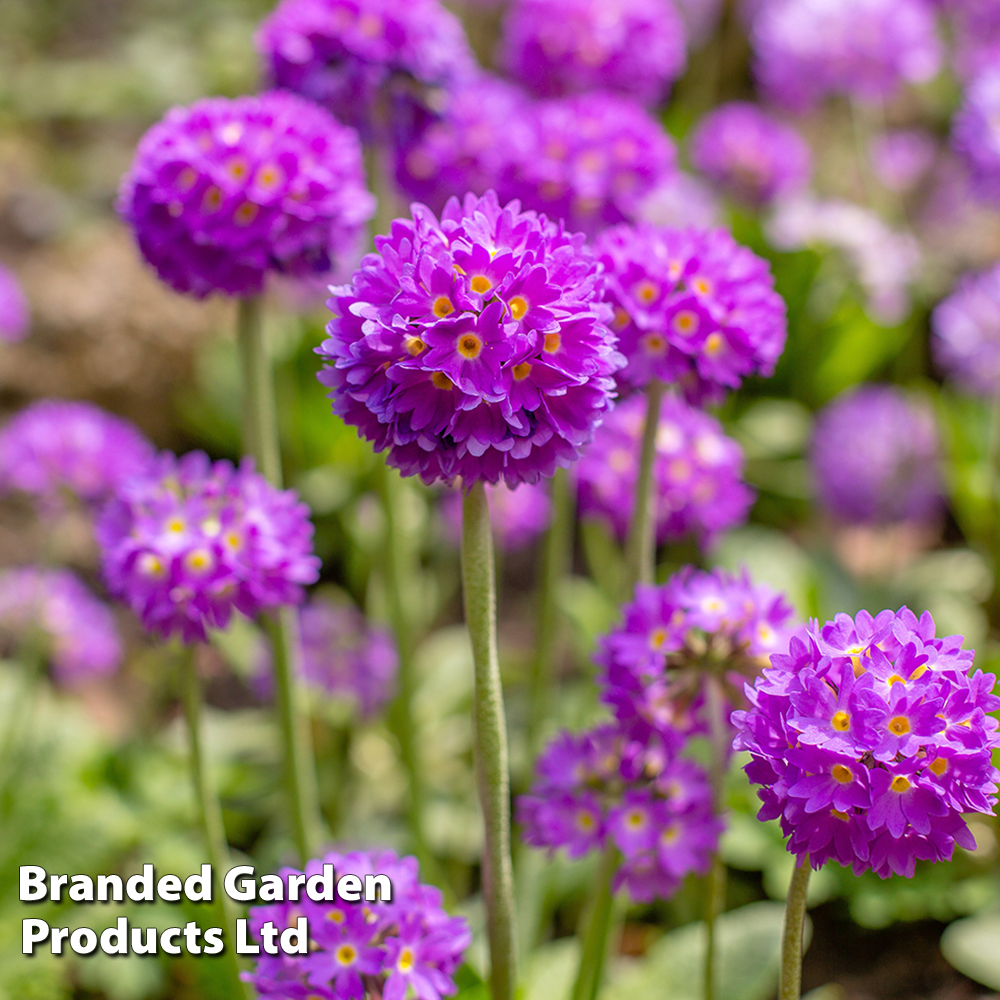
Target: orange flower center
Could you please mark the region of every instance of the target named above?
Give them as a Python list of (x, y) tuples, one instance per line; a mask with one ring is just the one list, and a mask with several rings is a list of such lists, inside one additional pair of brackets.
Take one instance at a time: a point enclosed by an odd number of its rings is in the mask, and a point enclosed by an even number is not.
[(484, 294), (492, 288), (492, 284), (489, 279), (482, 275), (476, 275), (471, 279), (470, 284), (472, 291), (478, 294)]
[(453, 389), (454, 385), (448, 376), (442, 372), (434, 372), (431, 376), (431, 381), (434, 386), (441, 390), (445, 390), (445, 391)]
[(448, 297), (444, 296), (440, 296), (434, 301), (433, 308), (434, 314), (439, 318), (444, 318), (451, 314), (454, 310), (454, 306)]
[(910, 724), (908, 718), (904, 716), (896, 716), (889, 720), (887, 727), (894, 735), (901, 736), (910, 732)]
[(520, 320), (524, 317), (528, 309), (528, 303), (522, 296), (516, 296), (510, 300), (509, 305), (513, 319)]
[(483, 345), (481, 340), (474, 334), (468, 333), (463, 335), (459, 338), (457, 348), (460, 354), (467, 359), (475, 359), (481, 352)]
[(850, 716), (845, 711), (837, 711), (831, 719), (831, 724), (834, 729), (840, 732), (846, 732), (850, 727)]
[(837, 764), (833, 766), (831, 773), (833, 777), (838, 783), (845, 784), (850, 783), (853, 779), (853, 774), (849, 767), (841, 764)]

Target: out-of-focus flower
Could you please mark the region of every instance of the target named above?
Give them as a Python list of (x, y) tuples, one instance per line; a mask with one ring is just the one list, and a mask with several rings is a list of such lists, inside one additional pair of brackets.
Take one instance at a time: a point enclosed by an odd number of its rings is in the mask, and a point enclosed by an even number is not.
[(122, 645), (112, 612), (69, 570), (25, 567), (0, 572), (0, 634), (13, 645), (31, 648), (41, 643), (41, 648), (33, 651), (48, 657), (55, 678), (60, 684), (71, 686), (114, 673), (122, 661)]
[(874, 617), (864, 610), (854, 619), (843, 613), (821, 627), (816, 620), (792, 638), (789, 653), (772, 657), (772, 666), (746, 690), (753, 707), (733, 714), (738, 733), (734, 747), (752, 754), (746, 770), (763, 803), (759, 819), (780, 818), (789, 851), (819, 868), (830, 858), (859, 874), (869, 868), (884, 879), (894, 873), (912, 877), (917, 860), (949, 860), (956, 843), (971, 850), (976, 844), (962, 816), (969, 812), (993, 814), (999, 774), (991, 763), (991, 751), (1000, 745), (996, 719), (986, 714), (1000, 708), (1000, 700), (992, 694), (996, 679), (992, 674), (970, 673), (974, 652), (961, 649), (962, 636), (936, 638), (934, 622), (927, 611), (919, 619), (905, 607), (896, 613), (887, 610)]
[(723, 7), (723, 0), (673, 0), (686, 25), (689, 43), (690, 47), (697, 47), (706, 41), (715, 29), (719, 22)]
[(330, 388), (336, 414), (355, 427), (405, 475), (419, 474), (424, 481), (505, 482), (511, 487), (546, 476), (574, 462), (612, 401), (614, 371), (622, 364), (606, 322), (611, 312), (600, 300), (600, 267), (580, 236), (532, 212), (521, 212), (516, 201), (502, 209), (493, 191), (484, 196), (449, 201), (440, 221), (425, 208), (415, 204), (413, 220), (394, 220), (390, 235), (375, 238), (379, 253), (366, 256), (351, 285), (335, 289), (329, 305), (335, 316), (328, 326), (330, 338), (317, 350), (328, 363), (318, 376)]
[(941, 510), (942, 494), (938, 436), (932, 411), (894, 386), (867, 384), (842, 393), (817, 416), (810, 449), (810, 458), (819, 502), (833, 516), (848, 523), (874, 524), (933, 519)]
[(307, 508), (291, 490), (278, 490), (254, 470), (252, 460), (246, 458), (237, 469), (225, 461), (212, 463), (203, 452), (193, 452), (179, 458), (164, 452), (144, 474), (124, 481), (104, 509), (97, 526), (105, 579), (112, 594), (129, 605), (147, 628), (166, 636), (179, 632), (185, 642), (205, 641), (209, 627), (225, 628), (234, 610), (252, 617), (265, 610), (302, 601), (303, 586), (317, 581), (320, 561), (312, 552), (313, 529)]
[(620, 92), (650, 106), (663, 99), (670, 84), (679, 77), (685, 66), (685, 26), (672, 3), (665, 0), (514, 0), (506, 15), (500, 47), (500, 61), (508, 72), (539, 96), (552, 97), (597, 90)]
[[(512, 551), (526, 548), (548, 527), (551, 513), (551, 502), (546, 484), (541, 483), (527, 483), (512, 489), (502, 484), (486, 488), (492, 528), (499, 549)], [(461, 541), (461, 515), (462, 499), (460, 487), (456, 487), (442, 498), (441, 511), (445, 526), (452, 540), (457, 544)]]
[(783, 595), (762, 584), (755, 584), (745, 571), (737, 576), (720, 569), (705, 573), (688, 565), (660, 586), (641, 585), (636, 588), (634, 600), (623, 608), (621, 625), (599, 640), (596, 662), (601, 666), (602, 696), (622, 723), (639, 729), (652, 728), (668, 736), (672, 732), (709, 732), (704, 689), (708, 675), (717, 676), (732, 707), (742, 704), (743, 679), (756, 675), (772, 653), (786, 651), (793, 626), (793, 610)]
[(774, 291), (774, 282), (768, 263), (737, 242), (724, 230), (673, 230), (642, 224), (635, 226), (620, 225), (602, 233), (594, 247), (608, 275), (606, 297), (615, 310), (612, 327), (619, 337), (618, 347), (628, 360), (619, 381), (633, 388), (644, 388), (652, 379), (679, 384), (693, 402), (721, 398), (726, 388), (736, 388), (750, 374), (770, 375), (784, 347), (787, 332), (784, 300)]
[(966, 90), (963, 103), (953, 120), (952, 145), (965, 162), (970, 172), (973, 188), (978, 197), (990, 203), (1000, 203), (1000, 68), (994, 67), (978, 75)]
[(755, 52), (755, 76), (769, 99), (793, 110), (804, 111), (829, 94), (844, 94), (863, 101), (877, 101), (893, 95), (903, 83), (923, 83), (935, 75), (941, 63), (941, 45), (936, 33), (934, 14), (924, 0), (769, 0), (760, 4), (753, 21), (752, 41)]
[(272, 85), (296, 92), (328, 109), (342, 121), (359, 130), (366, 141), (386, 138), (387, 131), (405, 130), (437, 104), (440, 88), (449, 88), (475, 71), (475, 61), (459, 20), (435, 0), (282, 0), (259, 27), (255, 43), (266, 61)]
[(915, 280), (921, 257), (919, 245), (911, 234), (892, 230), (873, 212), (853, 203), (837, 200), (821, 200), (805, 195), (781, 201), (767, 226), (767, 234), (771, 243), (779, 249), (790, 250), (819, 245), (834, 247), (842, 252), (856, 271), (858, 281), (866, 294), (866, 310), (876, 322), (888, 324), (899, 323), (910, 311), (909, 285)]
[[(704, 548), (709, 546), (718, 533), (744, 521), (755, 496), (742, 481), (743, 455), (739, 445), (724, 434), (718, 420), (671, 396), (662, 402), (653, 472), (653, 497), (656, 515), (656, 535), (658, 543), (694, 535)], [(620, 539), (626, 538), (632, 514), (646, 406), (644, 397), (637, 394), (617, 406), (605, 419), (574, 471), (579, 489), (580, 513), (605, 518)]]
[(676, 756), (684, 740), (676, 733), (665, 739), (659, 734), (634, 732), (614, 722), (578, 735), (562, 732), (540, 757), (537, 766), (540, 778), (530, 793), (517, 799), (517, 820), (523, 828), (526, 842), (536, 847), (565, 848), (571, 859), (613, 843), (624, 857), (615, 877), (615, 889), (625, 885), (633, 899), (642, 903), (672, 897), (688, 873), (706, 874), (723, 825), (713, 812), (713, 794), (707, 774), (696, 764)]
[(278, 91), (234, 99), (210, 98), (172, 110), (140, 140), (131, 169), (122, 180), (117, 210), (132, 227), (141, 252), (163, 280), (178, 291), (201, 297), (217, 291), (237, 297), (258, 294), (269, 271), (304, 278), (317, 274), (327, 275), (354, 264), (365, 236), (365, 223), (374, 214), (375, 198), (366, 190), (360, 143), (356, 133), (316, 105), (293, 94)]
[(722, 211), (718, 199), (705, 181), (698, 177), (678, 170), (652, 190), (644, 200), (637, 211), (637, 220), (664, 227), (708, 229), (718, 226), (722, 220)]
[(940, 5), (948, 15), (952, 31), (953, 51), (953, 62), (960, 76), (966, 80), (973, 79), (981, 73), (997, 66), (1000, 58), (1000, 6), (993, 0), (944, 0)]
[(899, 129), (882, 133), (873, 140), (870, 149), (871, 163), (877, 177), (887, 187), (896, 191), (904, 192), (916, 185), (932, 166), (937, 154), (937, 145), (929, 133), (920, 129)]
[(700, 122), (691, 140), (691, 153), (693, 165), (724, 191), (741, 201), (754, 205), (766, 203), (800, 189), (808, 182), (811, 168), (811, 155), (807, 143), (794, 128), (779, 121), (751, 103), (738, 101), (722, 105), (711, 112)]
[[(361, 1000), (372, 993), (387, 1000), (402, 1000), (411, 993), (423, 1000), (440, 1000), (457, 992), (453, 977), (472, 938), (466, 919), (449, 916), (442, 906), (442, 893), (434, 886), (420, 883), (416, 858), (399, 858), (390, 850), (330, 853), (306, 863), (305, 876), (322, 875), (324, 863), (333, 865), (336, 880), (352, 874), (364, 882), (366, 877), (385, 875), (391, 886), (391, 899), (350, 903), (340, 900), (319, 903), (304, 895), (299, 900), (249, 908), (250, 934), (260, 942), (263, 924), (270, 922), (280, 931), (296, 925), (297, 917), (307, 918), (310, 942), (307, 956), (260, 955), (251, 974), (243, 974), (261, 997), (285, 1000), (321, 997), (325, 1000)], [(278, 874), (287, 886), (289, 877), (303, 873), (285, 867)]]
[(953, 293), (935, 308), (932, 318), (934, 356), (939, 366), (969, 391), (993, 399), (1000, 393), (1000, 264), (985, 272), (965, 276)]
[(32, 495), (46, 508), (59, 508), (61, 494), (68, 493), (89, 504), (96, 504), (106, 499), (126, 477), (141, 471), (153, 460), (153, 447), (132, 424), (89, 403), (48, 399), (31, 404), (10, 420), (0, 432), (0, 491), (16, 490)]
[(22, 340), (27, 336), (30, 320), (28, 304), (18, 281), (8, 269), (0, 265), (0, 341), (10, 343)]

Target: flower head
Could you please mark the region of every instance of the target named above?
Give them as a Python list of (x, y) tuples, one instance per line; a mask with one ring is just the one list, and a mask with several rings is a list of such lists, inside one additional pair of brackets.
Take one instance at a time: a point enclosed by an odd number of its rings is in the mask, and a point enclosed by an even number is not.
[(977, 75), (997, 65), (997, 60), (1000, 53), (1000, 7), (992, 0), (946, 0), (941, 5), (949, 16), (954, 54), (953, 61), (960, 76), (966, 80), (974, 79)]
[[(653, 494), (656, 507), (656, 538), (660, 543), (693, 535), (706, 547), (718, 533), (744, 521), (755, 495), (742, 481), (743, 454), (739, 444), (725, 436), (717, 420), (671, 396), (663, 401), (657, 434)], [(625, 538), (630, 523), (646, 408), (643, 396), (635, 394), (608, 415), (575, 469), (581, 514), (597, 516), (607, 521), (621, 540)]]
[(622, 361), (612, 346), (607, 307), (600, 302), (599, 266), (578, 236), (513, 202), (503, 209), (491, 191), (481, 199), (468, 194), (463, 205), (452, 198), (439, 221), (424, 206), (414, 205), (413, 220), (395, 220), (390, 234), (375, 240), (379, 253), (365, 258), (351, 285), (333, 290), (329, 338), (317, 351), (330, 363), (318, 376), (330, 388), (335, 412), (355, 427), (405, 475), (419, 474), (425, 481), (504, 482), (511, 487), (546, 476), (575, 460), (610, 403), (614, 371)]
[(738, 243), (725, 231), (674, 230), (642, 224), (615, 227), (599, 236), (594, 248), (608, 274), (607, 298), (614, 309), (613, 327), (619, 338), (618, 346), (628, 361), (618, 380), (631, 388), (643, 388), (653, 379), (680, 384), (693, 402), (720, 398), (726, 388), (735, 388), (750, 374), (770, 375), (786, 343), (785, 303), (775, 291), (768, 263)]
[(985, 272), (965, 276), (954, 291), (935, 308), (932, 317), (934, 355), (940, 368), (953, 377), (965, 388), (992, 400), (1000, 390), (1000, 264)]
[(937, 146), (933, 137), (930, 133), (920, 129), (894, 129), (883, 133), (873, 139), (869, 151), (869, 156), (876, 175), (883, 184), (891, 190), (902, 192), (912, 189), (932, 166), (937, 155)]
[(14, 645), (31, 645), (40, 639), (56, 680), (63, 685), (71, 686), (114, 673), (122, 661), (122, 645), (113, 613), (69, 570), (25, 567), (0, 572), (0, 634)]
[(234, 609), (252, 617), (264, 610), (301, 601), (304, 586), (317, 580), (320, 561), (312, 553), (312, 529), (308, 509), (292, 491), (280, 491), (255, 472), (248, 458), (237, 468), (227, 461), (212, 463), (203, 452), (193, 452), (179, 458), (164, 452), (146, 473), (124, 482), (102, 513), (97, 528), (105, 578), (112, 593), (130, 606), (147, 628), (166, 636), (179, 632), (185, 642), (206, 640), (208, 627), (225, 628)]
[(27, 335), (30, 321), (28, 305), (23, 292), (16, 278), (8, 269), (0, 265), (0, 341), (11, 343), (24, 339)]
[(46, 508), (58, 507), (62, 495), (67, 493), (88, 504), (97, 504), (106, 499), (126, 477), (142, 471), (153, 459), (154, 451), (151, 445), (132, 424), (89, 403), (47, 399), (31, 404), (10, 420), (0, 432), (0, 491), (16, 490), (35, 496)]
[(267, 272), (279, 272), (302, 278), (329, 274), (352, 263), (360, 250), (365, 224), (374, 212), (375, 201), (365, 188), (360, 144), (356, 134), (319, 107), (291, 93), (271, 92), (253, 96), (203, 99), (187, 108), (174, 108), (143, 137), (119, 194), (118, 211), (133, 228), (140, 250), (161, 278), (178, 291), (202, 297), (214, 292), (243, 297), (261, 292)]
[(810, 458), (820, 504), (836, 517), (849, 523), (879, 523), (928, 520), (940, 511), (942, 491), (937, 432), (931, 411), (890, 385), (864, 385), (842, 394), (819, 413), (812, 437)]
[(893, 873), (912, 876), (916, 860), (941, 860), (951, 857), (954, 844), (976, 846), (961, 814), (969, 812), (993, 813), (999, 774), (991, 763), (991, 751), (1000, 745), (996, 720), (985, 714), (1000, 707), (993, 675), (970, 674), (974, 653), (962, 649), (960, 635), (938, 639), (929, 612), (918, 618), (905, 607), (896, 613), (841, 615), (821, 627), (815, 620), (793, 636), (788, 653), (772, 656), (772, 666), (746, 688), (751, 707), (732, 716), (738, 732), (734, 747), (752, 754), (746, 772), (760, 788), (761, 819), (780, 818), (791, 854), (807, 854), (816, 869), (831, 858), (858, 873), (870, 868), (883, 878)]
[[(552, 504), (546, 487), (543, 483), (521, 485), (514, 490), (501, 484), (486, 487), (492, 528), (499, 549), (514, 551), (528, 547), (549, 525)], [(456, 489), (444, 495), (441, 504), (441, 514), (450, 537), (457, 545), (461, 541), (461, 492)]]
[(505, 69), (539, 96), (548, 97), (599, 90), (623, 93), (651, 106), (662, 101), (670, 84), (679, 77), (685, 66), (685, 26), (673, 4), (652, 0), (515, 0), (505, 18), (499, 58)]
[(966, 89), (962, 106), (954, 117), (952, 131), (952, 145), (965, 162), (970, 172), (973, 190), (980, 199), (992, 203), (1000, 203), (1000, 70), (995, 66), (985, 70), (974, 79)]

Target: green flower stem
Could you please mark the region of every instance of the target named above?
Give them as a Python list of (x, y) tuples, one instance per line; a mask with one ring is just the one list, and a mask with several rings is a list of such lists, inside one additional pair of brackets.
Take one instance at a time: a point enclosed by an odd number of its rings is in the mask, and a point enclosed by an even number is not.
[(811, 872), (809, 856), (805, 855), (793, 871), (787, 897), (783, 932), (778, 1000), (799, 1000), (801, 991), (801, 972), (803, 949), (803, 938), (809, 879)]
[(185, 715), (188, 736), (190, 773), (208, 858), (213, 874), (213, 898), (224, 929), (226, 945), (223, 955), (229, 979), (229, 996), (243, 1000), (247, 995), (247, 988), (239, 978), (240, 968), (235, 949), (235, 918), (234, 907), (222, 889), (222, 879), (231, 866), (218, 795), (210, 780), (204, 756), (201, 721), (202, 698), (195, 662), (195, 646), (184, 646), (179, 657)]
[(632, 594), (637, 583), (653, 583), (655, 568), (655, 507), (653, 491), (653, 473), (659, 417), (665, 385), (654, 379), (647, 388), (647, 410), (641, 446), (639, 471), (637, 476), (634, 506), (626, 548), (628, 599)]
[[(725, 812), (725, 782), (730, 740), (726, 725), (725, 712), (725, 696), (719, 676), (708, 672), (705, 677), (706, 699), (706, 709), (709, 719), (711, 753), (709, 769), (716, 815), (722, 817)], [(715, 989), (716, 955), (716, 926), (718, 918), (725, 908), (727, 877), (726, 867), (717, 851), (713, 855), (710, 871), (705, 884), (705, 918), (707, 931), (704, 976), (704, 1000), (713, 1000)]]
[[(294, 837), (302, 864), (312, 856), (317, 846), (322, 826), (318, 802), (317, 783), (309, 720), (301, 713), (297, 663), (300, 656), (297, 615), (292, 608), (280, 608), (276, 615), (267, 616), (264, 624), (272, 640), (279, 720), (285, 763), (285, 782)], [(254, 457), (259, 471), (275, 486), (282, 487), (282, 474), (272, 368), (264, 340), (259, 297), (240, 300), (238, 314), (238, 343), (243, 375), (243, 439), (245, 451)]]
[(471, 640), (475, 670), (474, 695), (475, 751), (479, 795), (484, 818), (485, 834), (482, 874), (491, 960), (490, 984), (492, 1000), (512, 1000), (516, 980), (515, 929), (510, 833), (509, 771), (506, 728), (497, 643), (495, 568), (488, 506), (483, 482), (472, 483), (464, 497), (461, 556), (465, 617)]
[(586, 919), (581, 928), (580, 941), (580, 965), (570, 1000), (596, 1000), (602, 980), (614, 907), (613, 878), (622, 858), (616, 847), (609, 845), (603, 853)]

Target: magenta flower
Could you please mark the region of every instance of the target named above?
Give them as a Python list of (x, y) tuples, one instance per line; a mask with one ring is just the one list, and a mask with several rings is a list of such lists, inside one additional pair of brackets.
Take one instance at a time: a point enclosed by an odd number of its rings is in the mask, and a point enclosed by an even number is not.
[(0, 341), (10, 343), (22, 340), (27, 336), (30, 322), (28, 304), (20, 285), (15, 276), (6, 268), (0, 265)]
[[(656, 536), (659, 543), (694, 535), (703, 547), (709, 547), (719, 533), (745, 521), (755, 493), (742, 482), (743, 456), (740, 446), (724, 434), (718, 420), (672, 396), (662, 403), (656, 443), (653, 495), (656, 512)], [(635, 395), (618, 405), (606, 418), (575, 469), (581, 514), (605, 519), (620, 540), (625, 540), (633, 510), (641, 440), (646, 410), (643, 397)]]
[(122, 180), (117, 210), (131, 226), (144, 257), (174, 290), (202, 297), (217, 291), (237, 297), (259, 294), (270, 271), (302, 278), (333, 273), (354, 263), (365, 237), (365, 225), (374, 213), (375, 200), (366, 190), (358, 135), (317, 106), (290, 93), (272, 92), (234, 99), (206, 98), (187, 108), (174, 108), (140, 140), (131, 169)]
[(610, 403), (614, 372), (621, 363), (606, 323), (610, 313), (600, 301), (599, 267), (579, 236), (513, 203), (502, 209), (492, 191), (481, 199), (468, 195), (463, 206), (452, 198), (439, 222), (424, 206), (413, 206), (414, 220), (395, 220), (390, 235), (375, 240), (379, 253), (367, 256), (351, 285), (335, 289), (329, 305), (335, 316), (328, 326), (330, 337), (317, 351), (329, 363), (318, 376), (331, 390), (335, 413), (354, 426), (405, 475), (419, 474), (424, 481), (505, 482), (511, 487), (549, 475), (575, 461)]
[(721, 398), (727, 388), (736, 388), (751, 374), (771, 375), (784, 346), (787, 332), (784, 300), (776, 293), (769, 265), (723, 231), (673, 230), (642, 224), (633, 227), (622, 225), (603, 233), (596, 242), (595, 250), (609, 275), (606, 297), (614, 309), (613, 327), (628, 363), (618, 377), (622, 385), (643, 389), (652, 379), (679, 384), (692, 402)]
[(963, 277), (954, 291), (936, 307), (932, 315), (933, 349), (938, 366), (969, 392), (991, 399), (1000, 393), (1000, 265), (983, 272)]
[[(547, 488), (543, 483), (521, 485), (514, 490), (501, 484), (486, 487), (492, 528), (497, 546), (501, 549), (512, 551), (527, 548), (548, 528), (551, 512), (551, 502)], [(440, 510), (445, 529), (450, 539), (457, 545), (461, 539), (461, 491), (458, 487), (445, 495), (441, 501)]]
[(985, 70), (972, 81), (966, 90), (962, 106), (953, 118), (952, 145), (964, 161), (970, 173), (973, 192), (985, 202), (1000, 203), (1000, 69), (994, 66)]
[(685, 26), (672, 3), (649, 0), (514, 0), (504, 20), (499, 59), (505, 70), (539, 96), (550, 97), (600, 90), (622, 93), (650, 106), (661, 102), (671, 83), (681, 75), (685, 64)]
[[(816, 869), (831, 858), (859, 874), (869, 868), (884, 878), (894, 873), (912, 877), (916, 861), (950, 859), (955, 842), (970, 849), (976, 845), (961, 815), (968, 812), (992, 813), (1000, 774), (992, 765), (991, 752), (1000, 745), (996, 720), (986, 714), (1000, 708), (1000, 699), (992, 694), (995, 676), (970, 672), (974, 654), (961, 648), (960, 635), (937, 639), (929, 612), (919, 618), (904, 607), (898, 612), (884, 611), (875, 618), (863, 611), (853, 620), (843, 614), (821, 628), (815, 620), (792, 638), (788, 654), (774, 654), (771, 665), (747, 690), (751, 709), (732, 714), (738, 733), (733, 747), (751, 752), (746, 770), (762, 801), (760, 819), (780, 818), (790, 853), (808, 856)], [(848, 742), (835, 737), (851, 732)]]
[(102, 513), (97, 528), (105, 579), (112, 594), (129, 605), (148, 629), (166, 636), (179, 632), (185, 642), (206, 641), (208, 628), (225, 628), (234, 609), (250, 617), (282, 605), (300, 603), (304, 586), (317, 580), (320, 563), (312, 551), (312, 528), (308, 509), (292, 491), (279, 491), (253, 470), (252, 460), (246, 458), (237, 469), (224, 460), (213, 464), (203, 452), (193, 452), (179, 458), (164, 452), (147, 472), (124, 482)]
[(142, 471), (153, 460), (153, 447), (132, 424), (89, 403), (47, 399), (33, 403), (12, 418), (0, 432), (0, 492), (15, 490), (34, 496), (46, 510), (58, 509), (65, 493), (88, 504), (95, 505), (106, 499), (125, 478)]
[(40, 640), (56, 681), (63, 686), (72, 686), (115, 673), (122, 660), (122, 644), (113, 614), (70, 570), (26, 567), (0, 572), (0, 634), (16, 655), (18, 646), (32, 645)]

